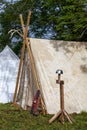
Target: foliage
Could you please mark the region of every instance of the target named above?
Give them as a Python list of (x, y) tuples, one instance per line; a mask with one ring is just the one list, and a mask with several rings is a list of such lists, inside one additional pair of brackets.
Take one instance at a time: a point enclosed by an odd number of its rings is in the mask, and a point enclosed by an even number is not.
[(50, 115), (43, 115), (35, 116), (31, 115), (29, 111), (22, 110), (21, 108), (15, 107), (11, 104), (0, 104), (0, 129), (3, 130), (86, 130), (87, 128), (87, 113), (85, 112), (83, 112), (79, 114), (73, 114), (71, 115), (74, 119), (75, 120), (74, 124), (70, 124), (66, 119), (66, 121), (63, 126), (63, 124), (60, 124), (62, 123), (58, 120), (55, 120), (55, 122), (53, 122), (50, 126), (48, 122), (49, 120), (52, 116)]
[[(83, 41), (87, 41), (87, 0), (46, 0), (23, 0), (19, 0), (14, 3), (9, 3), (7, 2), (1, 3), (5, 5), (3, 8), (4, 8), (4, 11), (0, 13), (0, 22), (2, 27), (1, 32), (0, 39), (0, 43), (1, 45), (5, 44), (9, 44), (13, 41), (10, 39), (10, 35), (8, 33), (9, 30), (14, 29), (20, 29), (21, 31), (21, 26), (19, 18), (19, 14), (22, 13), (24, 18), (25, 24), (26, 22), (28, 9), (32, 11), (30, 27), (29, 28), (29, 32), (28, 36), (30, 37), (41, 38), (53, 39), (62, 40)], [(19, 40), (21, 40), (21, 38), (16, 34), (13, 36), (15, 37)], [(14, 46), (15, 48), (15, 45)]]

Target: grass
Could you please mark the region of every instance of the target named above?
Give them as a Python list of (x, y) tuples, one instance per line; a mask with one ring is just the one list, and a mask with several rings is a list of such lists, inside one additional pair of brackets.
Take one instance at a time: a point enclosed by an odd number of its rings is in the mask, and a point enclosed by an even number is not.
[(50, 126), (48, 122), (49, 120), (52, 116), (53, 115), (43, 115), (35, 116), (31, 115), (29, 111), (25, 111), (16, 107), (15, 107), (11, 104), (0, 104), (0, 130), (87, 130), (87, 114), (86, 112), (82, 112), (79, 114), (73, 114), (71, 115), (75, 121), (73, 124), (71, 124), (66, 120), (64, 124), (60, 124), (62, 123), (58, 120), (55, 120), (55, 122), (53, 122)]

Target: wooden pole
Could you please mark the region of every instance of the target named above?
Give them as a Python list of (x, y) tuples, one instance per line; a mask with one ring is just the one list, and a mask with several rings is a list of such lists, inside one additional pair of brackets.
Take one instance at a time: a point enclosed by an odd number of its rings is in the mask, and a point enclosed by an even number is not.
[(26, 44), (26, 39), (28, 31), (28, 27), (30, 22), (30, 19), (31, 11), (28, 12), (27, 25), (25, 30), (23, 18), (21, 13), (20, 17), (19, 15), (21, 23), (23, 32), (23, 43), (22, 52), (19, 65), (18, 74), (17, 78), (15, 91), (13, 100), (13, 104), (16, 104), (16, 98), (18, 87), (18, 85), (20, 77), (21, 70), (23, 61), (25, 48)]
[[(38, 78), (35, 65), (33, 57), (32, 52), (30, 48), (30, 42), (28, 38), (26, 44), (27, 45), (28, 53), (29, 56), (32, 64), (32, 69), (34, 76), (35, 81), (37, 89), (40, 89), (40, 86), (37, 76)], [(44, 102), (42, 96), (42, 94), (40, 99), (43, 112), (43, 114), (46, 114)]]
[(22, 65), (23, 60), (24, 56), (25, 44), (23, 44), (22, 53), (19, 65), (18, 73), (17, 78), (15, 91), (14, 95), (13, 104), (16, 104), (16, 97), (18, 88), (18, 84), (19, 82), (20, 76)]
[(25, 38), (27, 38), (28, 33), (28, 29), (30, 22), (31, 11), (29, 11), (28, 14), (26, 27), (25, 31), (26, 29), (25, 34)]
[(60, 81), (60, 105), (62, 113), (61, 116), (61, 120), (63, 124), (64, 120), (64, 113), (63, 115), (64, 107), (64, 88), (63, 84), (64, 86), (64, 81)]
[(25, 34), (25, 30), (23, 18), (22, 14), (19, 15), (20, 19), (22, 28), (23, 34), (24, 35)]
[[(37, 76), (38, 78), (36, 71), (33, 57), (32, 52), (30, 48), (30, 43), (28, 42), (29, 40), (27, 38), (28, 33), (28, 29), (30, 21), (31, 10), (30, 12), (29, 10), (28, 14), (26, 27), (24, 27), (24, 23), (23, 18), (21, 13), (20, 15), (20, 19), (22, 27), (23, 33), (23, 44), (22, 53), (19, 66), (18, 75), (16, 83), (16, 87), (14, 97), (13, 103), (16, 104), (16, 94), (17, 96), (18, 85), (20, 77), (21, 70), (24, 56), (25, 48), (26, 47), (27, 47), (28, 53), (29, 56), (32, 64), (32, 69), (35, 79), (37, 89), (41, 89), (40, 88), (39, 82)], [(46, 114), (44, 101), (42, 97), (42, 95), (40, 99), (41, 103), (43, 112), (43, 114)]]
[(70, 123), (72, 123), (73, 120), (72, 119), (68, 113), (64, 110), (64, 81), (62, 80), (60, 80), (60, 73), (58, 76), (58, 80), (56, 81), (59, 85), (60, 83), (60, 111), (53, 116), (49, 121), (49, 124), (51, 124), (55, 119), (60, 117), (61, 115), (61, 121), (64, 125), (64, 116), (67, 118)]

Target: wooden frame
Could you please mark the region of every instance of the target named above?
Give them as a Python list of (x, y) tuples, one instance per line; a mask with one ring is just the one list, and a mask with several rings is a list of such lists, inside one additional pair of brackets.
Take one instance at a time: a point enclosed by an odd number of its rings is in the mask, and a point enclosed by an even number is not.
[(71, 124), (74, 122), (74, 121), (70, 115), (65, 111), (64, 106), (64, 81), (59, 79), (61, 79), (60, 75), (61, 76), (62, 75), (58, 74), (58, 80), (56, 80), (56, 84), (57, 82), (60, 86), (60, 111), (55, 114), (49, 121), (49, 125), (50, 124), (56, 119), (60, 117), (61, 117), (61, 121), (64, 125), (64, 117), (66, 117)]
[[(17, 78), (15, 91), (14, 96), (13, 102), (14, 106), (16, 103), (16, 99), (18, 88), (19, 79), (20, 79), (22, 65), (24, 57), (25, 48), (27, 48), (28, 54), (28, 55), (30, 58), (32, 65), (32, 71), (34, 76), (37, 89), (40, 89), (40, 84), (38, 80), (37, 72), (36, 67), (35, 65), (33, 56), (32, 51), (30, 46), (30, 42), (29, 38), (27, 38), (28, 33), (28, 29), (30, 22), (31, 11), (29, 11), (28, 14), (26, 27), (25, 28), (23, 19), (22, 14), (20, 14), (20, 18), (23, 34), (23, 43), (22, 52), (21, 56), (20, 61), (18, 72)], [(43, 114), (46, 114), (45, 105), (42, 95), (41, 96), (40, 100)]]

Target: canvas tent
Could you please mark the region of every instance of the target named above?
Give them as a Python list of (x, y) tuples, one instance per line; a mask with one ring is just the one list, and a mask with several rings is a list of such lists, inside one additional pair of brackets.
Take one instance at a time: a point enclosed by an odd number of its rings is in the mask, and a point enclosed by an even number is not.
[(20, 17), (22, 28), (23, 33), (21, 35), (23, 39), (23, 44), (18, 73), (15, 90), (13, 103), (15, 104), (18, 103), (22, 108), (27, 109), (27, 107), (32, 105), (33, 97), (37, 89), (40, 89), (41, 95), (40, 101), (43, 112), (47, 112), (50, 114), (54, 114), (59, 111), (60, 107), (60, 93), (58, 84), (56, 84), (57, 75), (55, 73), (57, 69), (62, 69), (64, 73), (62, 77), (65, 83), (64, 85), (65, 93), (65, 110), (70, 113), (76, 112), (78, 113), (82, 111), (87, 111), (87, 83), (87, 43), (83, 42), (74, 42), (62, 41), (50, 40), (29, 38), (27, 38), (31, 12), (29, 10), (26, 27), (24, 24), (23, 18), (21, 13)]
[[(56, 72), (57, 69), (62, 69), (64, 73), (61, 78), (65, 81), (64, 87), (65, 93), (65, 110), (70, 113), (76, 112), (78, 113), (82, 111), (87, 111), (87, 43), (83, 42), (79, 42), (59, 41), (53, 40), (37, 39), (31, 38), (30, 37), (28, 46), (30, 47), (31, 54), (33, 55), (34, 63), (31, 62), (31, 60), (28, 54), (28, 50), (26, 49), (25, 48), (24, 59), (22, 65), (22, 70), (26, 70), (23, 72), (21, 71), (20, 81), (18, 86), (19, 86), (17, 98), (18, 103), (25, 109), (27, 109), (27, 106), (31, 106), (33, 96), (34, 92), (35, 85), (34, 76), (32, 70), (32, 65), (35, 64), (36, 69), (37, 73), (37, 76), (40, 87), (41, 93), (43, 97), (46, 109), (49, 114), (54, 114), (59, 111), (60, 107), (60, 100), (59, 87), (56, 83), (57, 76), (55, 72)], [(24, 77), (22, 76), (25, 75)], [(22, 82), (22, 87), (21, 85)]]
[(18, 68), (19, 64), (19, 59), (11, 49), (9, 46), (6, 46), (2, 52), (0, 54), (0, 103), (6, 103), (11, 102), (13, 101), (13, 97), (15, 88), (16, 81)]

